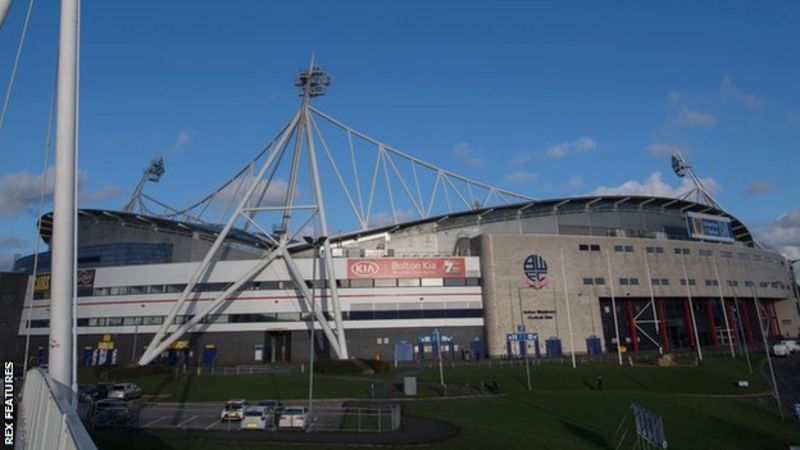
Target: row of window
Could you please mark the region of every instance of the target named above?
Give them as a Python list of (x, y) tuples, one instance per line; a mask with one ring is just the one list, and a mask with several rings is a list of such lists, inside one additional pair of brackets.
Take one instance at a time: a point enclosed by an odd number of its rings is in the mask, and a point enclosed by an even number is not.
[[(474, 277), (467, 278), (398, 278), (376, 279), (341, 279), (336, 282), (337, 288), (407, 287), (437, 287), (480, 286), (480, 278)], [(152, 294), (177, 294), (183, 292), (187, 284), (159, 284), (157, 285), (123, 286), (111, 287), (82, 287), (78, 289), (78, 297), (139, 295)], [(296, 290), (296, 283), (292, 280), (279, 280), (277, 281), (257, 281), (246, 283), (239, 291), (285, 290)], [(198, 283), (191, 291), (196, 293), (213, 292), (221, 292), (228, 288), (232, 283)], [(329, 284), (327, 280), (315, 280), (313, 287), (318, 289), (327, 288)], [(49, 298), (49, 292), (38, 292), (34, 294), (34, 299)], [(307, 279), (306, 284), (307, 288), (312, 288), (312, 282)]]
[[(594, 278), (588, 277), (582, 278), (583, 285), (605, 285), (607, 281), (602, 277)], [(779, 282), (760, 282), (759, 286), (763, 288), (771, 287), (775, 289), (785, 289), (791, 287)], [(619, 285), (628, 286), (639, 286), (639, 278), (619, 278)], [(653, 286), (670, 286), (670, 281), (666, 278), (652, 278), (651, 282)], [(679, 280), (681, 286), (695, 286), (697, 280), (691, 278)], [(719, 286), (718, 280), (714, 279), (705, 279), (705, 286)], [(728, 286), (735, 287), (739, 285), (738, 281), (734, 280), (728, 280)], [(744, 281), (744, 285), (749, 287), (754, 285), (753, 281)]]
[[(759, 262), (765, 261), (771, 263), (779, 263), (784, 266), (784, 262), (781, 258), (776, 258), (754, 254), (751, 260)], [(634, 246), (630, 245), (614, 245), (614, 251), (618, 253), (631, 253), (635, 252)], [(593, 244), (579, 244), (579, 251), (586, 251), (599, 252), (601, 249), (599, 245)], [(647, 254), (664, 254), (664, 247), (658, 246), (649, 246), (645, 247)], [(691, 248), (677, 247), (672, 250), (677, 255), (691, 255)], [(703, 256), (710, 257), (714, 254), (713, 250), (707, 249), (698, 249), (698, 255)], [(724, 258), (733, 258), (733, 252), (724, 250), (720, 250), (719, 255)], [(741, 252), (737, 254), (740, 260), (750, 260), (752, 256), (747, 253)]]
[[(482, 309), (414, 309), (408, 310), (345, 311), (341, 311), (343, 320), (382, 320), (405, 319), (458, 318), (478, 318), (483, 316)], [(227, 323), (293, 322), (309, 321), (310, 313), (263, 313), (261, 314), (230, 314), (210, 315), (204, 318), (200, 323), (208, 324)], [(104, 327), (150, 325), (159, 325), (163, 323), (165, 316), (140, 316), (132, 317), (78, 318), (77, 327)], [(49, 328), (49, 320), (31, 320), (28, 328)], [(177, 316), (172, 323), (181, 324), (188, 322), (192, 316)], [(325, 313), (329, 320), (333, 320), (332, 315)]]

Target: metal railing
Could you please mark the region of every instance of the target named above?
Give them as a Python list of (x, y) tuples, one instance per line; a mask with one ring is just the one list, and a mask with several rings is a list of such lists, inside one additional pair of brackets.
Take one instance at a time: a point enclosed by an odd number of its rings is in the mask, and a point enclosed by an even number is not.
[(346, 406), (336, 407), (318, 406), (313, 409), (313, 416), (307, 429), (309, 432), (319, 431), (371, 432), (389, 432), (398, 431), (402, 425), (400, 404), (383, 406)]
[(70, 403), (70, 389), (53, 381), (47, 372), (39, 368), (34, 368), (27, 372), (23, 387), (20, 427), (21, 433), (16, 449), (47, 450), (96, 450), (96, 447), (84, 426), (77, 412), (72, 409)]

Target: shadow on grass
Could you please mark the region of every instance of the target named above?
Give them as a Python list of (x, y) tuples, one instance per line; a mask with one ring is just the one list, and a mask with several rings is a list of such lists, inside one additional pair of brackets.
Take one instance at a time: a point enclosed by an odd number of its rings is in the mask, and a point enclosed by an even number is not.
[(594, 431), (563, 419), (559, 419), (563, 426), (574, 436), (596, 446), (608, 449), (613, 448), (603, 436)]

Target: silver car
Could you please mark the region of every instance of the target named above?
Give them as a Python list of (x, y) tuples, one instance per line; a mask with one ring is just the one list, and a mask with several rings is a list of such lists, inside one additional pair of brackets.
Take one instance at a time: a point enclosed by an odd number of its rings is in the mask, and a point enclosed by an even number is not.
[(267, 407), (261, 406), (250, 406), (245, 409), (243, 418), (240, 424), (240, 429), (248, 429), (263, 430), (272, 426), (274, 414)]
[(128, 400), (137, 398), (142, 397), (143, 393), (141, 389), (136, 385), (132, 383), (119, 383), (111, 386), (108, 392), (108, 398), (113, 399)]

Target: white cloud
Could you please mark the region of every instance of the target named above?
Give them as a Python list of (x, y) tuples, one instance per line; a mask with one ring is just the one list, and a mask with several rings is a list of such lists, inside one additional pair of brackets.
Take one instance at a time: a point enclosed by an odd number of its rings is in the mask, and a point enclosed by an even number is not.
[(4, 249), (17, 248), (25, 245), (25, 240), (18, 236), (7, 234), (0, 233), (0, 250)]
[(453, 148), (453, 154), (469, 166), (476, 168), (483, 168), (486, 164), (483, 158), (475, 154), (475, 151), (472, 149), (470, 144), (466, 142), (457, 143)]
[(575, 176), (571, 178), (570, 178), (568, 182), (568, 187), (571, 189), (575, 189), (580, 187), (583, 185), (583, 181), (581, 177), (579, 176)]
[(762, 108), (765, 102), (763, 98), (753, 93), (746, 92), (737, 87), (733, 82), (730, 76), (724, 76), (720, 88), (720, 95), (723, 100), (732, 100), (740, 103), (750, 110), (758, 110)]
[(689, 152), (684, 148), (682, 148), (675, 145), (662, 143), (651, 143), (643, 150), (651, 155), (658, 156), (669, 156), (674, 154), (680, 151), (685, 155)]
[(168, 148), (167, 153), (173, 155), (182, 151), (188, 148), (191, 144), (192, 140), (194, 137), (194, 132), (189, 129), (182, 129), (177, 132), (173, 145)]
[(676, 120), (676, 124), (692, 127), (712, 128), (718, 121), (717, 117), (714, 114), (687, 109), (683, 109), (679, 114)]
[[(654, 172), (648, 178), (641, 182), (636, 180), (629, 180), (617, 186), (608, 187), (604, 186), (599, 187), (590, 193), (590, 195), (639, 195), (665, 197), (677, 198), (689, 191), (693, 186), (691, 180), (685, 179), (681, 179), (680, 185), (676, 186), (671, 185), (663, 181), (661, 172)], [(701, 179), (706, 188), (711, 192), (715, 192), (719, 191), (719, 184), (712, 178)]]
[(773, 190), (773, 183), (769, 181), (765, 180), (755, 180), (743, 193), (744, 195), (749, 197), (759, 195), (767, 192)]
[(538, 175), (535, 173), (523, 171), (516, 171), (508, 174), (505, 178), (506, 182), (517, 184), (527, 183), (537, 178)]
[[(254, 191), (253, 196), (253, 202), (251, 206), (281, 206), (285, 204), (288, 188), (288, 184), (285, 180), (278, 178), (274, 178), (267, 188), (265, 179), (258, 180), (258, 185)], [(236, 179), (218, 192), (215, 198), (221, 208), (227, 208), (233, 198), (239, 202), (256, 178), (252, 175), (247, 175)], [(295, 200), (299, 198), (299, 189), (295, 189), (294, 198)], [(260, 198), (261, 202), (257, 205), (254, 203)]]
[[(0, 216), (17, 216), (27, 211), (35, 214), (40, 200), (43, 180), (46, 179), (44, 204), (48, 205), (52, 200), (54, 185), (54, 169), (51, 167), (42, 174), (34, 174), (26, 171), (7, 173), (0, 176)], [(115, 186), (107, 186), (97, 191), (82, 191), (88, 177), (85, 172), (79, 172), (78, 178), (79, 196), (80, 203), (94, 203), (118, 197), (122, 194), (122, 188)]]
[(781, 216), (774, 221), (762, 227), (756, 233), (756, 238), (759, 242), (780, 252), (786, 257), (790, 259), (796, 259), (800, 258), (800, 209), (797, 209)]
[(563, 158), (576, 153), (585, 153), (597, 149), (598, 146), (596, 141), (589, 137), (584, 136), (572, 141), (563, 142), (550, 145), (544, 152), (545, 157), (556, 159)]

